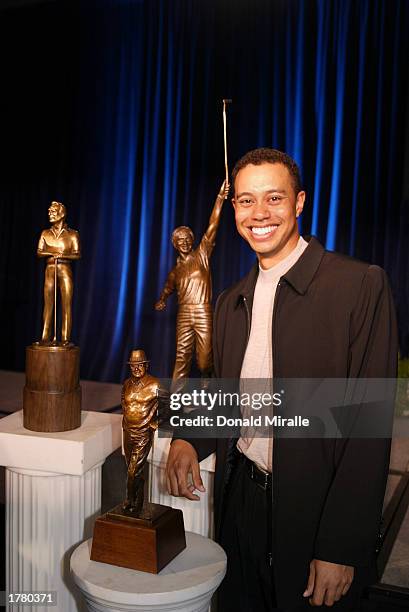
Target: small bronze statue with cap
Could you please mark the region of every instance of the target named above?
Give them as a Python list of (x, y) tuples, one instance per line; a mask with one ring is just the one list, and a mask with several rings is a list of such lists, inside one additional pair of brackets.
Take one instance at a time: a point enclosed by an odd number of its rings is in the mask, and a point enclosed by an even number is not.
[(131, 376), (125, 380), (122, 390), (121, 402), (123, 411), (123, 445), (128, 470), (127, 475), (127, 492), (125, 501), (97, 519), (95, 524), (91, 555), (91, 560), (153, 573), (157, 573), (179, 553), (185, 548), (186, 544), (182, 511), (144, 500), (144, 469), (154, 438), (155, 431), (167, 416), (166, 409), (169, 398), (168, 392), (162, 387), (158, 378), (148, 374), (149, 361), (143, 349), (132, 350), (128, 363), (131, 370)]
[(123, 509), (138, 516), (142, 511), (144, 499), (144, 478), (143, 473), (145, 464), (152, 445), (154, 434), (158, 426), (158, 393), (160, 386), (160, 381), (148, 373), (148, 362), (144, 350), (132, 350), (128, 363), (131, 370), (131, 377), (126, 380), (123, 385), (121, 401), (123, 412), (123, 442), (125, 455), (128, 468), (127, 483), (127, 498), (123, 505)]

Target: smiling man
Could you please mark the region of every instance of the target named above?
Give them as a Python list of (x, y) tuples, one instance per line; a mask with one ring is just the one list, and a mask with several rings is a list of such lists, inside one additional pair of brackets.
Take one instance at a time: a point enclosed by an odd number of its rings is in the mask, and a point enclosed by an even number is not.
[[(215, 499), (216, 537), (228, 553), (227, 573), (219, 591), (219, 612), (297, 611), (323, 606), (334, 606), (335, 610), (356, 610), (363, 587), (376, 580), (376, 549), (389, 460), (390, 440), (386, 438), (266, 437), (252, 437), (241, 432), (241, 437), (226, 439), (173, 439), (167, 469), (168, 488), (172, 494), (198, 500), (195, 490), (204, 491), (198, 462), (216, 450)], [(395, 315), (386, 275), (381, 268), (328, 251), (313, 237), (305, 239), (299, 235), (297, 219), (303, 209), (305, 198), (297, 165), (288, 155), (277, 150), (264, 148), (248, 152), (233, 169), (234, 191), (233, 203), (237, 230), (255, 252), (258, 261), (246, 277), (219, 295), (214, 316), (213, 341), (214, 370), (216, 378), (259, 379), (299, 379), (317, 380), (395, 377), (398, 351)], [(393, 413), (392, 401), (384, 409)]]

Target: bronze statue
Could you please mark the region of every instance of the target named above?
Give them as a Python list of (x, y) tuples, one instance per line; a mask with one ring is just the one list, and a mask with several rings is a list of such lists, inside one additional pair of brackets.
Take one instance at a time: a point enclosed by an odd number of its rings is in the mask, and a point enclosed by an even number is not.
[(52, 318), (54, 310), (54, 336), (51, 344), (57, 344), (56, 315), (57, 289), (57, 283), (60, 289), (62, 310), (62, 345), (67, 346), (70, 341), (72, 325), (72, 307), (73, 283), (71, 265), (71, 260), (80, 259), (80, 242), (78, 232), (69, 228), (66, 223), (66, 207), (61, 203), (53, 201), (47, 211), (52, 228), (42, 231), (38, 245), (37, 253), (38, 257), (48, 257), (45, 273), (44, 294), (43, 327), (41, 343), (46, 344), (50, 343), (52, 330)]
[(159, 380), (147, 373), (149, 360), (148, 362), (144, 350), (133, 350), (128, 362), (131, 370), (131, 377), (126, 380), (123, 385), (121, 401), (123, 412), (123, 439), (126, 462), (128, 467), (127, 486), (127, 498), (123, 505), (123, 509), (135, 515), (141, 514), (144, 500), (144, 482), (143, 471), (152, 443), (155, 431), (158, 426), (158, 395), (160, 388)]
[(193, 352), (196, 345), (196, 360), (199, 369), (204, 376), (209, 375), (212, 365), (212, 355), (211, 340), (212, 332), (211, 277), (209, 261), (214, 245), (224, 200), (228, 197), (229, 185), (225, 180), (222, 185), (214, 205), (210, 218), (208, 227), (202, 238), (198, 247), (193, 251), (194, 235), (190, 227), (182, 226), (175, 229), (172, 235), (172, 244), (179, 253), (175, 267), (169, 273), (162, 292), (158, 301), (155, 305), (155, 310), (163, 310), (166, 306), (166, 300), (172, 292), (176, 291), (178, 299), (178, 308), (176, 334), (176, 358), (173, 373), (173, 380), (188, 377), (190, 370)]
[(147, 373), (149, 363), (143, 349), (132, 350), (128, 363), (131, 370), (131, 376), (123, 384), (121, 401), (123, 410), (123, 443), (128, 470), (127, 481), (127, 496), (125, 501), (96, 519), (90, 557), (94, 561), (156, 574), (186, 547), (186, 542), (182, 511), (148, 501), (144, 504), (144, 467), (154, 439), (155, 431), (167, 418), (169, 403), (169, 394), (166, 388), (160, 386), (160, 381)]

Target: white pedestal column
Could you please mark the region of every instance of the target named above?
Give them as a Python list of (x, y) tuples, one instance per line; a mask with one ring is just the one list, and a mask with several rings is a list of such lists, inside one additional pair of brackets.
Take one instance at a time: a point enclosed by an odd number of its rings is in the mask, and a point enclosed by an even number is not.
[[(53, 433), (30, 432), (22, 427), (22, 411), (0, 420), (0, 464), (6, 465), (6, 579), (8, 592), (55, 591), (57, 600), (56, 610), (60, 612), (76, 612), (84, 609), (70, 578), (69, 559), (72, 551), (80, 541), (92, 535), (94, 521), (101, 509), (101, 467), (107, 456), (121, 445), (121, 415), (82, 412), (82, 427), (69, 432)], [(14, 604), (10, 610), (24, 612), (28, 606)], [(51, 609), (40, 605), (30, 608), (38, 611)]]

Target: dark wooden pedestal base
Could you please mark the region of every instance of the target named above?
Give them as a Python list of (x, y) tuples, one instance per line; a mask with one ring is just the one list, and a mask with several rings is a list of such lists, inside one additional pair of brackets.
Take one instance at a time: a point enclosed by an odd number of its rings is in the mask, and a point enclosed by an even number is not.
[(91, 554), (91, 560), (156, 574), (186, 547), (183, 517), (183, 511), (156, 504), (147, 504), (143, 518), (135, 518), (124, 512), (120, 505), (97, 519), (95, 523)]
[(81, 389), (79, 383), (79, 360), (80, 352), (78, 347), (72, 345), (68, 346), (49, 346), (38, 344), (34, 344), (26, 348), (26, 384), (24, 388), (23, 403), (23, 426), (31, 431), (49, 432), (67, 431), (81, 427)]

